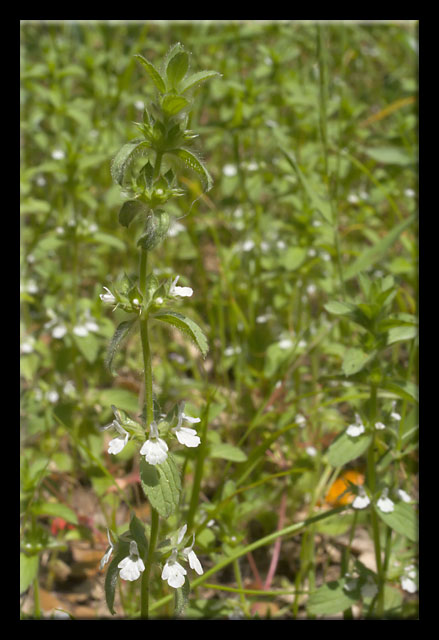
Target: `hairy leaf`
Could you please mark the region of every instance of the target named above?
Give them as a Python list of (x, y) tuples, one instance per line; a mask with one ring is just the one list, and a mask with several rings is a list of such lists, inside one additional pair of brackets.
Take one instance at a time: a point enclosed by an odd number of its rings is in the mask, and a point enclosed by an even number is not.
[(179, 82), (184, 78), (188, 69), (189, 63), (189, 58), (188, 54), (184, 51), (180, 51), (173, 56), (170, 60), (167, 66), (166, 71), (167, 77), (171, 86), (172, 87), (176, 87)]
[(204, 165), (198, 157), (192, 152), (183, 147), (171, 150), (170, 153), (174, 154), (183, 161), (186, 165), (197, 173), (200, 178), (205, 192), (209, 191), (213, 184), (212, 178)]
[(157, 510), (162, 517), (167, 518), (176, 510), (179, 504), (181, 491), (181, 484), (179, 471), (171, 454), (169, 452), (166, 460), (158, 465), (151, 465), (142, 457), (140, 464), (140, 475), (142, 488), (152, 507)]
[(119, 214), (119, 223), (123, 226), (128, 228), (130, 224), (138, 214), (142, 213), (146, 213), (148, 209), (145, 204), (137, 200), (129, 200), (124, 203), (121, 208)]
[(126, 172), (133, 161), (137, 154), (149, 147), (149, 143), (142, 139), (137, 138), (122, 146), (114, 158), (111, 165), (111, 175), (114, 181), (122, 187), (124, 181)]
[(184, 108), (189, 104), (188, 100), (181, 96), (169, 94), (163, 98), (162, 105), (163, 110), (167, 116), (173, 116), (180, 112)]
[(117, 352), (124, 340), (125, 340), (137, 321), (137, 318), (129, 321), (125, 321), (119, 324), (108, 347), (105, 363), (112, 375), (116, 375), (113, 368), (113, 364), (114, 358)]
[(194, 342), (201, 352), (204, 358), (208, 351), (208, 343), (205, 335), (200, 327), (195, 322), (178, 312), (168, 310), (166, 311), (162, 311), (155, 313), (152, 317), (163, 322), (165, 322), (173, 326), (190, 337), (190, 339)]
[(165, 83), (162, 77), (152, 63), (147, 60), (140, 54), (136, 54), (134, 57), (139, 61), (147, 72), (156, 87), (161, 93), (165, 93), (166, 89)]
[(218, 72), (210, 70), (205, 70), (193, 74), (184, 80), (184, 81), (180, 86), (180, 92), (183, 93), (199, 85), (203, 82), (207, 80), (216, 76), (221, 76)]

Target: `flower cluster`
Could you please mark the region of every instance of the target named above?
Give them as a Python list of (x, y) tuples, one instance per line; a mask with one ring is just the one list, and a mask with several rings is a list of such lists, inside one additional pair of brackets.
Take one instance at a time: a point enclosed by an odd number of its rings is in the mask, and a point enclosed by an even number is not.
[[(164, 462), (168, 456), (168, 445), (163, 438), (160, 437), (157, 422), (152, 422), (149, 428), (149, 437), (143, 444), (140, 450), (140, 454), (144, 456), (146, 461), (152, 465), (158, 465)], [(185, 414), (184, 411), (185, 404), (183, 401), (178, 408), (177, 423), (175, 427), (171, 428), (171, 432), (175, 435), (180, 444), (190, 448), (194, 448), (198, 447), (201, 441), (195, 429), (184, 426), (184, 420), (192, 425), (200, 422), (200, 418), (196, 418)], [(108, 453), (113, 454), (118, 454), (123, 450), (129, 439), (129, 433), (122, 425), (118, 410), (113, 406), (114, 419), (111, 423), (101, 428), (101, 430), (115, 429), (118, 435), (109, 442), (108, 449)]]
[(193, 549), (195, 538), (195, 533), (192, 537), (192, 542), (190, 546), (183, 548), (180, 552), (179, 549), (187, 529), (186, 523), (179, 531), (176, 538), (176, 544), (173, 548), (170, 556), (163, 567), (161, 576), (163, 580), (167, 581), (170, 587), (177, 588), (183, 586), (187, 572), (185, 568), (177, 561), (179, 557), (188, 562), (191, 569), (195, 570), (198, 575), (203, 575), (203, 570), (201, 564)]
[[(186, 523), (173, 537), (173, 545), (171, 553), (169, 557), (164, 564), (161, 575), (162, 579), (168, 582), (169, 586), (176, 588), (183, 586), (187, 572), (183, 565), (178, 562), (178, 558), (189, 563), (189, 567), (199, 575), (203, 575), (203, 568), (198, 558), (193, 549), (195, 541), (195, 534), (192, 535), (192, 541), (189, 546), (183, 547), (182, 542), (187, 530)], [(118, 565), (120, 578), (127, 581), (133, 581), (137, 580), (145, 569), (144, 562), (140, 556), (137, 543), (131, 539), (129, 547), (129, 554), (119, 561)], [(100, 565), (101, 571), (107, 563), (115, 550), (116, 546), (113, 542), (109, 531), (107, 528), (107, 535), (109, 543), (104, 555), (101, 560)]]

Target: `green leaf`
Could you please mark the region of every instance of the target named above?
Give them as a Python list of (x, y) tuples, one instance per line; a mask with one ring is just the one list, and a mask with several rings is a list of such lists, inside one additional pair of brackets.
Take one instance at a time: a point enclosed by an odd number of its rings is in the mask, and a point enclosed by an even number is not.
[(170, 117), (175, 115), (188, 105), (189, 105), (189, 101), (181, 96), (169, 94), (163, 98), (162, 103), (162, 108), (166, 115)]
[(382, 258), (385, 257), (389, 249), (396, 241), (402, 232), (414, 222), (416, 216), (411, 216), (395, 227), (381, 240), (367, 249), (348, 267), (344, 271), (343, 275), (345, 281), (346, 281), (354, 277), (361, 271), (366, 270)]
[(114, 603), (116, 586), (118, 581), (119, 571), (118, 565), (121, 560), (129, 554), (129, 544), (125, 542), (119, 542), (117, 550), (110, 563), (107, 570), (104, 587), (105, 589), (105, 595), (107, 606), (111, 614), (115, 616)]
[(209, 173), (204, 165), (196, 155), (192, 152), (183, 147), (171, 150), (170, 153), (174, 154), (183, 161), (186, 165), (197, 173), (200, 178), (205, 192), (208, 192), (211, 188), (213, 184), (213, 181)]
[(355, 374), (362, 370), (375, 356), (377, 352), (373, 351), (372, 353), (368, 354), (357, 348), (350, 348), (345, 352), (343, 360), (342, 367), (343, 372), (346, 376), (350, 376)]
[(388, 333), (387, 343), (388, 345), (392, 344), (396, 342), (410, 340), (416, 337), (418, 332), (416, 327), (412, 326), (401, 326), (399, 327), (395, 327), (390, 329)]
[(162, 517), (167, 518), (176, 510), (179, 504), (181, 491), (181, 484), (179, 471), (171, 454), (168, 453), (166, 460), (159, 465), (151, 465), (142, 457), (140, 464), (140, 472), (141, 484), (144, 492), (150, 502), (152, 507), (157, 510)]
[(345, 591), (340, 581), (334, 581), (324, 584), (315, 591), (310, 594), (307, 605), (307, 610), (310, 615), (330, 615), (341, 612), (351, 607), (355, 602), (359, 600), (359, 595), (356, 591), (350, 592)]
[(372, 436), (367, 434), (362, 434), (359, 436), (354, 438), (350, 436), (345, 432), (342, 432), (331, 444), (327, 451), (328, 463), (335, 467), (343, 466), (349, 462), (361, 456), (368, 448), (372, 440)]
[(336, 301), (330, 301), (324, 305), (325, 310), (335, 315), (347, 315), (353, 312), (355, 309), (354, 305), (342, 302)]
[(181, 588), (175, 589), (174, 602), (174, 615), (179, 615), (183, 613), (184, 609), (188, 603), (190, 591), (190, 584), (188, 579), (186, 575), (184, 584)]
[(170, 60), (167, 66), (166, 70), (166, 74), (169, 81), (171, 87), (176, 87), (179, 82), (183, 79), (187, 72), (189, 65), (189, 58), (188, 54), (184, 51), (180, 51), (173, 56)]
[(144, 231), (136, 244), (145, 250), (150, 251), (159, 245), (165, 238), (169, 229), (170, 221), (168, 212), (163, 210), (157, 210), (151, 213), (147, 218)]
[(136, 54), (134, 57), (139, 61), (147, 72), (157, 89), (162, 93), (166, 93), (166, 88), (165, 83), (162, 77), (152, 63), (147, 60), (140, 54)]
[(89, 334), (85, 336), (73, 336), (74, 341), (78, 349), (86, 360), (92, 365), (96, 360), (98, 355), (100, 344), (101, 344), (97, 337), (92, 334)]
[(236, 462), (243, 462), (247, 460), (247, 455), (239, 448), (233, 445), (226, 443), (215, 443), (210, 445), (210, 451), (209, 456), (212, 458), (217, 458), (224, 459)]
[(282, 265), (285, 269), (289, 271), (293, 271), (297, 269), (302, 265), (306, 258), (307, 253), (307, 249), (300, 247), (289, 247), (283, 254), (280, 261)]
[(417, 542), (418, 538), (418, 523), (416, 513), (413, 505), (400, 501), (402, 502), (395, 502), (394, 509), (391, 513), (384, 513), (378, 508), (374, 509), (381, 519), (391, 528), (398, 533), (408, 538), (413, 542)]
[(143, 524), (135, 514), (136, 513), (132, 513), (129, 528), (132, 536), (138, 546), (139, 554), (141, 558), (144, 558), (147, 552), (148, 548), (148, 542), (145, 533), (145, 528)]
[(118, 350), (123, 342), (127, 337), (134, 326), (137, 320), (137, 318), (129, 321), (125, 321), (119, 324), (108, 347), (105, 363), (106, 366), (109, 370), (112, 375), (116, 375), (116, 374), (113, 368), (113, 364), (114, 358)]
[(130, 224), (138, 214), (143, 213), (147, 213), (148, 209), (145, 204), (137, 200), (131, 200), (124, 203), (121, 208), (119, 214), (119, 223), (123, 226), (128, 228)]
[(149, 143), (142, 139), (137, 138), (123, 145), (114, 158), (111, 165), (111, 175), (114, 181), (122, 187), (124, 181), (126, 172), (136, 156), (150, 146)]
[(152, 317), (163, 322), (165, 322), (173, 326), (188, 336), (199, 349), (204, 357), (206, 356), (209, 348), (206, 337), (202, 330), (195, 322), (178, 312), (166, 310), (168, 311), (162, 311), (155, 313)]
[(29, 556), (24, 553), (20, 553), (20, 594), (24, 593), (32, 583), (36, 577), (38, 573), (39, 563), (39, 555), (37, 554), (29, 555)]
[(78, 520), (76, 514), (68, 507), (61, 503), (41, 502), (37, 502), (32, 504), (32, 512), (36, 515), (40, 515), (58, 517), (62, 518), (68, 522), (78, 525)]
[(221, 76), (218, 72), (210, 70), (205, 70), (193, 74), (184, 80), (184, 81), (179, 88), (181, 93), (184, 93), (189, 90), (199, 85), (203, 82), (207, 80), (216, 76)]
[(113, 405), (117, 406), (119, 410), (121, 409), (132, 412), (137, 412), (139, 407), (138, 395), (127, 389), (111, 388), (102, 390), (99, 394), (99, 403), (104, 406), (109, 406)]
[(390, 164), (404, 166), (414, 164), (415, 160), (414, 156), (410, 154), (402, 147), (390, 146), (382, 146), (373, 148), (369, 147), (364, 149), (364, 153), (381, 164)]

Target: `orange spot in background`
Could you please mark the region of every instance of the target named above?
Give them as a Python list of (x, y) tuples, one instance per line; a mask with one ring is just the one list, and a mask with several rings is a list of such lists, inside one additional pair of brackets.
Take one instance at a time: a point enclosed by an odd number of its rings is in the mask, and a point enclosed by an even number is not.
[(338, 506), (350, 504), (353, 500), (355, 496), (349, 489), (349, 482), (358, 486), (363, 484), (365, 479), (363, 474), (354, 470), (349, 470), (342, 473), (340, 477), (332, 484), (325, 498), (325, 502), (331, 506)]

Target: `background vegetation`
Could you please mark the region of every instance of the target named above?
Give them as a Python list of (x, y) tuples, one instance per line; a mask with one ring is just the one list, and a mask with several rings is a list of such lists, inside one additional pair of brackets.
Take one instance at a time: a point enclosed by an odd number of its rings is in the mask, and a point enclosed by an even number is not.
[[(124, 142), (137, 136), (135, 125), (155, 93), (133, 56), (139, 52), (154, 63), (178, 40), (192, 53), (192, 70), (213, 69), (223, 74), (200, 88), (191, 119), (215, 186), (206, 195), (190, 170), (183, 179), (187, 194), (172, 205), (175, 224), (157, 254), (157, 276), (178, 275), (195, 290), (188, 309), (208, 336), (210, 351), (205, 361), (175, 333), (157, 330), (152, 337), (154, 386), (163, 408), (186, 399), (190, 415), (203, 415), (203, 448), (178, 453), (186, 489), (182, 508), (197, 533), (197, 553), (206, 569), (224, 566), (194, 589), (185, 616), (197, 618), (366, 616), (371, 602), (365, 597), (349, 598), (341, 580), (347, 571), (375, 572), (369, 514), (345, 508), (344, 513), (258, 545), (266, 536), (334, 506), (347, 506), (347, 495), (330, 487), (340, 474), (350, 469), (353, 483), (364, 481), (366, 452), (331, 446), (358, 414), (374, 416), (386, 425), (377, 443), (377, 473), (383, 485), (404, 490), (417, 503), (417, 449), (417, 38), (415, 22), (314, 24), (297, 22), (213, 21), (129, 23), (89, 22), (21, 23), (21, 603), (23, 616), (103, 617), (107, 614), (99, 561), (107, 546), (106, 525), (123, 532), (132, 510), (146, 522), (149, 514), (130, 445), (116, 458), (106, 453), (106, 436), (98, 429), (112, 421), (111, 404), (138, 415), (142, 368), (138, 336), (128, 341), (115, 378), (104, 367), (106, 348), (121, 316), (103, 305), (98, 295), (112, 282), (137, 272), (136, 225), (126, 231), (117, 221), (122, 195), (110, 179), (110, 161)], [(416, 557), (416, 536), (406, 530), (410, 523), (385, 522), (380, 533), (386, 571), (385, 611), (388, 617), (417, 617), (417, 595), (401, 588), (401, 579)], [(123, 584), (117, 595), (117, 616), (136, 615), (135, 585)], [(173, 614), (166, 602), (155, 611), (159, 617)], [(371, 385), (376, 391), (371, 410)], [(164, 595), (157, 584), (156, 600)]]

